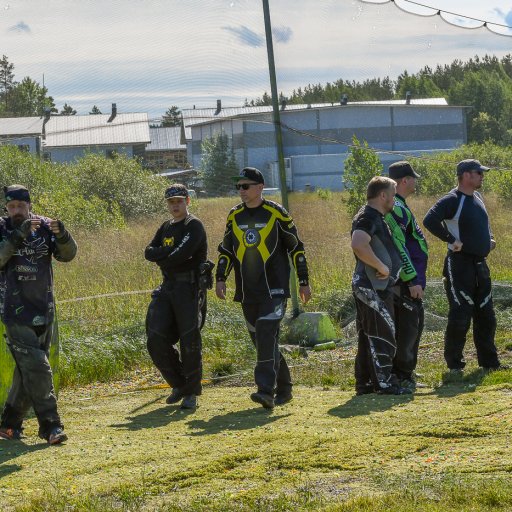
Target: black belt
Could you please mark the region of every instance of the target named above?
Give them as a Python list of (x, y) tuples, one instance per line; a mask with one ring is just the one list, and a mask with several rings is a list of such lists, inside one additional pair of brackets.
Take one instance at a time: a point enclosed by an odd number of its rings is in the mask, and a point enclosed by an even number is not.
[(170, 274), (166, 274), (166, 279), (171, 282), (182, 282), (195, 283), (196, 281), (196, 273), (193, 271), (188, 271), (186, 272), (178, 272)]

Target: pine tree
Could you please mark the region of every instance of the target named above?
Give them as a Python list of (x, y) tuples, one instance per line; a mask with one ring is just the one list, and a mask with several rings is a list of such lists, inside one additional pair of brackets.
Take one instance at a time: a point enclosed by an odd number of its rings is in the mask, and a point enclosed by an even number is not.
[(176, 127), (181, 125), (181, 112), (177, 106), (174, 105), (168, 109), (165, 114), (162, 118), (162, 127)]
[(8, 57), (4, 54), (0, 60), (0, 98), (7, 114), (8, 110), (8, 105), (10, 92), (16, 84), (14, 80), (14, 65), (8, 61)]
[(71, 115), (76, 115), (77, 113), (78, 112), (71, 107), (71, 106), (66, 103), (65, 103), (63, 108), (60, 113), (60, 115), (68, 116)]
[(199, 171), (200, 176), (203, 181), (205, 189), (209, 195), (225, 195), (233, 189), (233, 184), (231, 177), (238, 174), (238, 165), (232, 147), (230, 147), (229, 140), (226, 134), (221, 133), (212, 138), (204, 140), (202, 146), (202, 156)]
[(102, 113), (99, 108), (95, 105), (94, 105), (89, 113), (91, 115), (95, 115), (102, 114)]

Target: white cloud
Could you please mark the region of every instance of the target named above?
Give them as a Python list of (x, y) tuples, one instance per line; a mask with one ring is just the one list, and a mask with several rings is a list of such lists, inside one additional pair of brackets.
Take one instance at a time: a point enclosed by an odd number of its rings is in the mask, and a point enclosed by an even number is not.
[[(235, 105), (270, 91), (262, 5), (256, 0), (146, 0), (121, 0), (74, 2), (72, 10), (68, 0), (53, 0), (49, 9), (47, 3), (30, 0), (19, 0), (0, 16), (0, 33), (4, 33), (1, 51), (14, 63), (17, 80), (28, 75), (40, 82), (45, 75), (45, 83), (59, 106), (67, 102), (82, 113), (87, 113), (95, 102), (103, 110), (109, 110), (111, 102), (117, 102), (120, 111), (149, 111), (151, 116), (164, 112), (172, 103), (184, 108), (206, 105), (214, 107), (216, 98), (221, 98), (224, 104)], [(426, 65), (444, 64), (486, 53), (501, 56), (510, 52), (511, 39), (493, 35), (484, 29), (466, 30), (448, 25), (439, 16), (421, 17), (403, 12), (390, 3), (378, 6), (353, 1), (325, 0), (282, 0), (271, 3), (271, 9), (278, 88), (286, 93), (306, 84), (346, 79), (357, 80), (388, 75), (394, 78), (405, 69), (415, 72)], [(500, 23), (512, 18), (510, 0), (442, 0), (423, 0), (423, 3), (442, 4), (446, 10)], [(22, 18), (31, 35), (20, 39), (19, 32), (9, 32)]]
[(7, 29), (8, 32), (19, 33), (19, 34), (24, 33), (30, 33), (31, 31), (30, 27), (25, 23), (21, 21), (16, 24), (12, 26)]

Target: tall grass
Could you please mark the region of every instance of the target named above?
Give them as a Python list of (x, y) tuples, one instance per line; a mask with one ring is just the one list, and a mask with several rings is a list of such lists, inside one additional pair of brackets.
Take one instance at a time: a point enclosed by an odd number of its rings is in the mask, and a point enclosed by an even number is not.
[[(165, 205), (162, 200), (160, 216), (129, 223), (126, 229), (107, 228), (94, 231), (79, 231), (75, 233), (79, 246), (79, 252), (74, 262), (55, 265), (57, 295), (63, 347), (63, 383), (82, 383), (94, 380), (108, 380), (135, 366), (150, 364), (145, 347), (144, 320), (151, 295), (145, 291), (155, 288), (162, 279), (157, 266), (146, 261), (143, 256), (144, 249), (165, 217)], [(326, 195), (295, 193), (290, 196), (290, 209), (305, 245), (310, 269), (313, 299), (304, 309), (327, 311), (336, 323), (345, 324), (353, 317), (353, 307), (350, 295), (350, 283), (354, 260), (350, 245), (351, 220), (345, 209), (346, 194), (340, 193)], [(248, 338), (239, 305), (232, 302), (233, 282), (231, 278), (228, 282), (229, 297), (226, 302), (219, 301), (210, 291), (208, 320), (203, 333), (206, 376), (218, 376), (250, 369), (254, 353)], [(512, 211), (491, 195), (486, 200), (498, 246), (488, 259), (495, 280), (512, 281), (512, 236), (508, 224)], [(216, 248), (223, 235), (227, 213), (238, 201), (237, 197), (196, 200), (191, 209), (204, 223), (207, 231), (210, 258), (216, 261)], [(430, 248), (428, 279), (440, 279), (446, 246), (427, 234)], [(446, 303), (441, 285), (427, 288), (427, 309), (439, 315), (446, 315)], [(411, 197), (409, 203), (419, 222), (437, 198)], [(499, 312), (502, 328), (509, 326), (510, 314)], [(137, 294), (121, 295), (128, 292), (141, 292)], [(106, 297), (88, 298), (102, 295), (110, 295)], [(506, 298), (508, 291), (503, 289)]]

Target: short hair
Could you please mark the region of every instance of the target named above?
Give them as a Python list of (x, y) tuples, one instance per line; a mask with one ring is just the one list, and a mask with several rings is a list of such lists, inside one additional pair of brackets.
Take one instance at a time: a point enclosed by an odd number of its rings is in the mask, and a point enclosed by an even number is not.
[(378, 197), (381, 192), (389, 189), (396, 186), (396, 182), (392, 179), (385, 176), (375, 176), (369, 181), (367, 188), (367, 201)]

